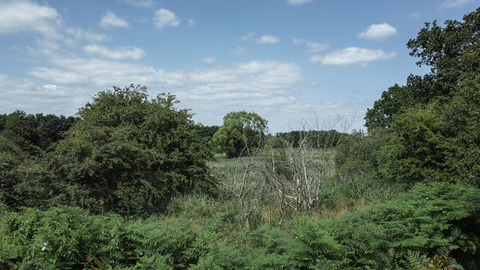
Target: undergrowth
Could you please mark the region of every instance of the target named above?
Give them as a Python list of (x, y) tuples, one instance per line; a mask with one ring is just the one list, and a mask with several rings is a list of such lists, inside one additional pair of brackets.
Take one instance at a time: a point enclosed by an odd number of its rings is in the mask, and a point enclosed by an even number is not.
[[(477, 229), (480, 221), (480, 190), (446, 183), (435, 183), (430, 185), (418, 185), (396, 199), (354, 212), (343, 213), (338, 218), (317, 221), (315, 217), (302, 217), (286, 221), (282, 229), (267, 222), (249, 231), (231, 221), (231, 214), (223, 210), (220, 203), (214, 202), (208, 206), (205, 197), (176, 202), (178, 206), (167, 216), (153, 216), (145, 220), (130, 220), (114, 215), (105, 216), (89, 215), (86, 211), (71, 207), (56, 207), (43, 211), (27, 208), (20, 212), (10, 212), (3, 208), (0, 223), (0, 268), (5, 269), (478, 269), (480, 265), (480, 233)], [(213, 207), (218, 207), (216, 212), (204, 210)], [(189, 218), (182, 211), (197, 215)]]

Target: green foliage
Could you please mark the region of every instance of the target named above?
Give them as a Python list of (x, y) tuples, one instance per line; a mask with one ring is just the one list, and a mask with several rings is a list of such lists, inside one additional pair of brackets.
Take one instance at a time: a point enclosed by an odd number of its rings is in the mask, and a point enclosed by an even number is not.
[(474, 57), (466, 57), (465, 53), (471, 49), (477, 47), (480, 9), (463, 16), (463, 22), (452, 20), (447, 20), (444, 27), (439, 26), (436, 21), (425, 24), (425, 28), (421, 29), (416, 38), (408, 40), (407, 47), (411, 50), (410, 55), (421, 58), (416, 65), (426, 65), (431, 67), (431, 73), (422, 77), (409, 75), (406, 86), (401, 87), (396, 85), (383, 92), (380, 100), (376, 101), (372, 109), (367, 110), (365, 126), (369, 128), (382, 127), (389, 128), (394, 120), (394, 115), (418, 104), (425, 104), (435, 101), (448, 102), (451, 96), (463, 74), (478, 70), (478, 62)]
[(24, 152), (18, 144), (16, 139), (11, 132), (7, 131), (3, 131), (1, 132), (0, 133), (0, 152), (8, 153), (19, 160), (22, 160), (28, 156), (28, 154)]
[(215, 125), (213, 126), (205, 126), (200, 123), (199, 123), (195, 125), (194, 128), (197, 132), (199, 136), (203, 138), (207, 138), (211, 139), (215, 133), (219, 130), (220, 127)]
[(383, 162), (383, 160), (379, 151), (384, 144), (388, 141), (388, 133), (378, 127), (367, 132), (354, 130), (351, 134), (343, 138), (341, 144), (337, 147), (335, 155), (335, 164), (337, 171), (337, 176), (345, 178), (360, 176), (365, 177), (372, 175)]
[(205, 255), (200, 257), (197, 264), (189, 269), (335, 269), (334, 267), (328, 268), (321, 268), (321, 266), (336, 265), (340, 262), (334, 259), (341, 257), (343, 247), (338, 244), (321, 225), (308, 217), (297, 222), (293, 225), (291, 232), (278, 230), (280, 228), (265, 225), (252, 232), (247, 236), (243, 245), (232, 244), (227, 246), (213, 244)]
[(55, 150), (44, 159), (32, 164), (25, 164), (17, 169), (21, 181), (15, 188), (28, 206), (52, 206), (64, 204), (86, 208), (96, 213), (112, 211), (124, 215), (155, 213), (165, 207), (170, 197), (189, 192), (214, 192), (215, 184), (210, 177), (206, 161), (213, 158), (211, 152), (198, 136), (192, 130), (194, 124), (188, 111), (175, 108), (174, 104), (178, 102), (173, 95), (160, 94), (155, 99), (149, 100), (145, 88), (131, 86), (121, 89), (114, 86), (114, 91), (100, 91), (92, 102), (79, 110), (78, 114), (82, 120), (66, 133), (66, 138), (57, 144)]
[(409, 192), (392, 201), (355, 213), (346, 213), (337, 220), (327, 221), (326, 229), (333, 233), (335, 239), (348, 248), (345, 254), (348, 265), (347, 269), (361, 268), (366, 269), (409, 269), (409, 258), (412, 251), (433, 257), (439, 249), (447, 248), (450, 252), (450, 256), (467, 269), (479, 269), (478, 260), (480, 244), (480, 234), (476, 228), (480, 221), (478, 213), (469, 211), (467, 205), (471, 203), (478, 205), (480, 193), (478, 189), (468, 189), (461, 186), (445, 183), (434, 183), (430, 185), (418, 185)]
[(13, 172), (14, 170), (23, 160), (27, 158), (28, 154), (22, 150), (20, 146), (15, 142), (15, 136), (10, 136), (12, 132), (4, 130), (0, 132), (0, 203), (4, 203), (10, 206), (18, 206), (19, 204), (14, 191), (14, 187), (16, 183), (16, 178)]
[(448, 157), (450, 161), (456, 169), (457, 174), (453, 176), (457, 179), (455, 180), (465, 183), (474, 185), (480, 188), (480, 108), (480, 77), (477, 73), (462, 80), (461, 84), (452, 100), (444, 109), (448, 120), (447, 124), (451, 127), (452, 134), (449, 138), (448, 142), (453, 149)]
[(425, 256), (418, 256), (419, 252), (411, 252), (412, 256), (411, 264), (416, 266), (417, 269), (426, 270), (432, 269), (433, 270), (448, 270), (465, 269), (461, 265), (457, 264), (455, 259), (449, 257), (449, 250), (445, 248), (446, 249), (439, 249), (437, 254), (435, 254), (433, 258), (428, 258), (424, 255)]
[(448, 159), (448, 154), (452, 151), (455, 146), (447, 143), (447, 137), (450, 131), (448, 126), (445, 123), (446, 120), (445, 115), (440, 113), (435, 104), (431, 104), (424, 108), (420, 107), (416, 107), (409, 110), (406, 113), (399, 115), (392, 128), (394, 131), (391, 135), (389, 140), (382, 150), (386, 158), (386, 162), (380, 169), (383, 176), (388, 179), (397, 180), (405, 182), (432, 181), (446, 181), (450, 179), (452, 174), (455, 174), (455, 170)]
[(437, 73), (445, 80), (458, 80), (458, 75), (469, 70), (471, 66), (466, 65), (456, 60), (463, 55), (468, 48), (477, 44), (479, 38), (478, 27), (479, 27), (480, 7), (476, 11), (465, 15), (462, 22), (454, 20), (447, 20), (443, 28), (437, 25), (436, 20), (432, 23), (425, 23), (425, 28), (421, 29), (416, 38), (408, 41), (407, 47), (412, 50), (410, 55), (421, 58), (416, 65), (427, 65), (432, 68), (432, 72)]
[(11, 171), (20, 161), (13, 155), (7, 152), (0, 151), (0, 204), (5, 204), (13, 206), (17, 205), (16, 199), (14, 195), (14, 189), (13, 189), (15, 182), (11, 175)]
[(226, 213), (219, 207), (216, 213), (200, 216), (195, 219), (152, 217), (146, 220), (129, 221), (115, 215), (101, 216), (90, 215), (82, 209), (62, 206), (42, 211), (35, 209), (27, 209), (22, 213), (3, 212), (0, 218), (0, 269), (89, 269), (94, 267), (100, 269), (413, 269), (470, 269), (479, 269), (480, 237), (478, 226), (480, 219), (480, 190), (447, 183), (418, 184), (410, 191), (389, 202), (355, 212), (345, 213), (337, 219), (316, 221), (313, 217), (303, 217), (294, 221), (286, 221), (283, 229), (265, 224), (250, 232), (239, 230), (236, 225), (226, 223)]
[(64, 138), (64, 133), (74, 126), (78, 119), (72, 116), (66, 117), (62, 115), (58, 117), (58, 116), (51, 114), (46, 115), (40, 114), (36, 114), (35, 116), (36, 128), (35, 133), (36, 131), (37, 137), (36, 135), (37, 140), (33, 143), (40, 148), (45, 151), (51, 151), (54, 149), (53, 144), (59, 141)]
[(4, 130), (6, 121), (8, 116), (7, 114), (0, 114), (0, 131)]
[(276, 148), (282, 148), (286, 147), (297, 148), (302, 144), (302, 140), (307, 139), (312, 144), (311, 147), (318, 148), (335, 148), (339, 144), (342, 139), (344, 135), (335, 130), (326, 131), (322, 130), (318, 131), (319, 130), (299, 131), (280, 132), (275, 135), (276, 139), (274, 146)]
[(421, 29), (416, 38), (409, 41), (406, 46), (411, 49), (410, 55), (421, 58), (416, 64), (431, 66), (431, 72), (422, 78), (418, 76), (410, 76), (405, 87), (396, 86), (383, 93), (381, 99), (375, 103), (373, 108), (369, 109), (365, 118), (367, 127), (387, 127), (391, 132), (391, 138), (382, 150), (383, 157), (387, 161), (380, 170), (386, 178), (412, 182), (437, 180), (463, 182), (479, 186), (480, 143), (479, 138), (480, 129), (478, 129), (480, 100), (478, 96), (479, 49), (480, 9), (463, 16), (463, 22), (447, 20), (444, 27), (438, 26), (436, 22), (426, 24), (425, 28)]
[(56, 116), (51, 114), (45, 116), (42, 114), (35, 114), (37, 115), (27, 114), (23, 111), (18, 110), (8, 115), (4, 114), (1, 118), (0, 125), (1, 136), (12, 142), (31, 155), (39, 155), (45, 151), (52, 151), (51, 145), (63, 138), (63, 133), (73, 126), (77, 120), (75, 117)]
[(333, 177), (324, 182), (321, 189), (321, 199), (317, 211), (327, 218), (336, 218), (339, 213), (346, 211), (355, 211), (370, 205), (386, 202), (395, 198), (406, 190), (406, 185), (402, 183), (395, 183), (387, 182), (382, 178), (377, 175), (363, 176), (359, 176), (355, 177), (351, 175), (348, 177)]
[(257, 114), (253, 112), (251, 114), (244, 111), (239, 112), (231, 112), (224, 116), (223, 120), (223, 124), (218, 131), (214, 134), (212, 142), (218, 152), (225, 152), (228, 158), (243, 156), (247, 155), (252, 152), (253, 149), (256, 149), (262, 146), (262, 140), (267, 130), (267, 125), (268, 121), (262, 118)]
[(388, 91), (384, 91), (380, 99), (374, 102), (373, 107), (368, 109), (365, 118), (366, 122), (365, 125), (369, 131), (378, 128), (391, 128), (392, 124), (396, 119), (395, 115), (402, 113), (409, 108), (418, 104), (426, 104), (437, 99), (446, 93), (439, 93), (436, 84), (436, 77), (430, 73), (422, 77), (411, 75), (407, 78), (407, 82), (405, 86), (400, 86), (396, 84), (388, 89)]
[(188, 230), (190, 223), (180, 219), (169, 227), (166, 223), (153, 220), (147, 223), (140, 221), (129, 224), (115, 216), (90, 216), (79, 208), (65, 207), (57, 207), (44, 212), (28, 208), (24, 214), (11, 213), (4, 217), (2, 223), (2, 233), (0, 237), (0, 265), (5, 269), (88, 269), (95, 267), (101, 269), (184, 269), (190, 263), (197, 259), (186, 252), (194, 241), (194, 234)]
[(35, 117), (32, 115), (28, 115), (23, 111), (17, 110), (7, 116), (3, 130), (10, 131), (11, 136), (15, 136), (19, 145), (24, 151), (28, 151), (31, 153), (35, 153), (36, 151), (34, 143), (37, 139), (37, 135), (35, 131)]

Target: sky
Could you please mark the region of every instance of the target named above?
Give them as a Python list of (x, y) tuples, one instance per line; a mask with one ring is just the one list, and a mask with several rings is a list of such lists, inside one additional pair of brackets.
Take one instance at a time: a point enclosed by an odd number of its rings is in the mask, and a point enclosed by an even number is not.
[(381, 93), (396, 84), (404, 85), (409, 74), (422, 75), (430, 71), (428, 67), (419, 67), (414, 63), (419, 60), (410, 55), (406, 43), (415, 37), (426, 22), (438, 21), (441, 26), (445, 20), (461, 20), (464, 14), (475, 11), (479, 4), (474, 0), (406, 0), (402, 1), (382, 0), (187, 0), (90, 0), (76, 1), (54, 0), (0, 0), (0, 114), (22, 110), (29, 114), (43, 113), (69, 116), (73, 115), (100, 91), (112, 90), (114, 86), (123, 88), (132, 84), (146, 86), (150, 97), (156, 97), (160, 93), (172, 93), (180, 102), (177, 107), (190, 109), (195, 122), (205, 125), (222, 125), (224, 116), (231, 111), (255, 112), (268, 121), (269, 130), (272, 134), (301, 129), (335, 129), (348, 132), (363, 129), (365, 112), (381, 97)]

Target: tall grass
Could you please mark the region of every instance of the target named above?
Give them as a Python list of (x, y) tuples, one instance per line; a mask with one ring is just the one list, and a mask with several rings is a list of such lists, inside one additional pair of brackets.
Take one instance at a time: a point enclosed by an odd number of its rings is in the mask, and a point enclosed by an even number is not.
[[(387, 183), (377, 176), (372, 175), (368, 176), (336, 177), (335, 172), (334, 156), (335, 152), (330, 150), (324, 153), (328, 160), (325, 167), (327, 172), (323, 174), (320, 189), (320, 199), (314, 206), (308, 214), (318, 220), (335, 218), (345, 211), (356, 211), (372, 205), (395, 199), (400, 194), (406, 190), (402, 184), (396, 183)], [(217, 161), (208, 163), (213, 174), (224, 188), (217, 198), (212, 198), (202, 195), (189, 195), (173, 199), (168, 208), (170, 214), (180, 217), (197, 219), (210, 217), (214, 214), (220, 212), (224, 213), (226, 221), (235, 223), (241, 227), (245, 225), (241, 215), (241, 208), (236, 197), (229, 191), (239, 182), (234, 181), (247, 169), (247, 165), (253, 162), (258, 170), (262, 169), (262, 163), (271, 162), (271, 152), (264, 151), (255, 156), (229, 159), (217, 154)], [(257, 207), (250, 217), (250, 224), (253, 230), (266, 223), (275, 225), (280, 218), (281, 213), (278, 203), (269, 189), (253, 190), (247, 199), (257, 197), (261, 199)], [(286, 206), (283, 213), (283, 219), (296, 219), (306, 214), (301, 211), (296, 211)], [(262, 173), (253, 173), (247, 179), (247, 186), (256, 186), (260, 181), (264, 181)], [(323, 151), (315, 148), (308, 151)]]

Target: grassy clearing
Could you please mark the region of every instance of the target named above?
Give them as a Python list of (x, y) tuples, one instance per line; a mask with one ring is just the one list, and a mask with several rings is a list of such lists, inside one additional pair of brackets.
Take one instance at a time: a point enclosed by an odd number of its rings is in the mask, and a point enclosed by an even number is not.
[[(218, 198), (213, 199), (202, 195), (189, 195), (173, 199), (168, 207), (169, 214), (173, 216), (191, 219), (211, 218), (217, 213), (221, 212), (225, 215), (224, 222), (232, 224), (236, 224), (239, 229), (245, 226), (245, 212), (251, 211), (248, 220), (253, 230), (264, 224), (269, 224), (276, 227), (281, 218), (294, 220), (306, 214), (302, 211), (297, 210), (285, 205), (282, 212), (278, 201), (270, 188), (265, 182), (265, 176), (261, 171), (270, 168), (268, 163), (272, 163), (272, 152), (264, 151), (254, 156), (229, 159), (222, 155), (216, 155), (217, 160), (209, 163), (212, 173), (219, 181), (221, 188), (221, 192)], [(313, 157), (305, 171), (314, 171), (323, 168), (324, 172), (317, 175), (322, 178), (318, 182), (320, 186), (320, 198), (308, 214), (318, 220), (336, 218), (345, 211), (357, 211), (366, 207), (394, 199), (406, 189), (402, 184), (386, 183), (381, 179), (375, 176), (366, 177), (354, 176), (350, 178), (340, 178), (335, 176), (334, 150), (308, 149), (304, 156)], [(275, 149), (275, 158), (283, 150)], [(240, 199), (238, 195), (242, 192), (246, 193)], [(302, 159), (302, 155), (297, 155), (293, 158)], [(242, 200), (246, 209), (242, 209)], [(291, 149), (288, 151), (298, 151), (298, 149)], [(316, 175), (312, 173), (312, 177)]]

